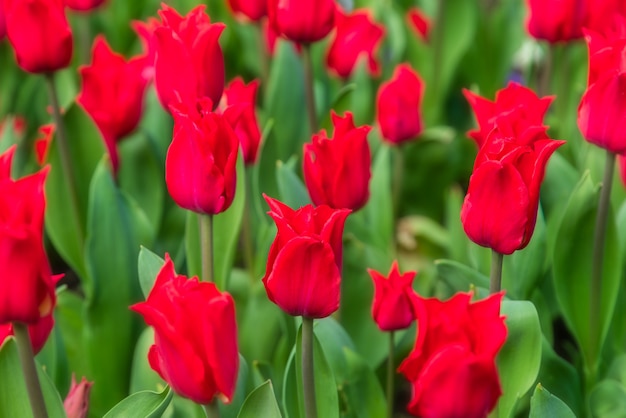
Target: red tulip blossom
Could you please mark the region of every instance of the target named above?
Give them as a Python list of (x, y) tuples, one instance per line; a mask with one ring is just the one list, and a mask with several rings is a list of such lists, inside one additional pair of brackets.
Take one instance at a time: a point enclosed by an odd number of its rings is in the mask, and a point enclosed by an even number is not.
[(519, 109), (494, 118), (494, 128), (477, 154), (467, 193), (461, 211), (461, 220), (465, 231), (469, 238), (479, 245), (490, 248), (502, 254), (510, 254), (525, 247), (529, 242), (535, 227), (538, 208), (540, 187), (548, 160), (555, 150), (566, 142), (550, 139), (546, 133), (547, 127), (527, 124), (523, 110)]
[(485, 418), (493, 409), (502, 393), (499, 377), (495, 362), (496, 356), (506, 340), (507, 332), (504, 319), (500, 314), (500, 307), (503, 293), (494, 294), (483, 300), (471, 303), (472, 293), (458, 293), (445, 302), (432, 298), (413, 297), (413, 305), (419, 328), (414, 348), (398, 369), (412, 385), (412, 398), (408, 407), (409, 413), (422, 418)]
[(4, 0), (0, 0), (0, 42), (6, 35), (6, 23), (4, 5)]
[(225, 402), (230, 402), (234, 394), (239, 365), (236, 318), (234, 302), (230, 294), (218, 290), (214, 283), (199, 282), (197, 277), (189, 278), (176, 274), (172, 261), (166, 253), (165, 263), (158, 274), (153, 287), (146, 301), (131, 306), (132, 310), (142, 315), (147, 324), (155, 329), (155, 344), (151, 346), (148, 355), (150, 365), (172, 388), (176, 393), (199, 404), (210, 404), (216, 395)]
[(367, 137), (371, 128), (367, 126), (355, 127), (352, 114), (348, 111), (343, 118), (333, 112), (331, 116), (334, 127), (333, 137), (329, 138), (324, 130), (312, 137), (312, 142), (304, 145), (303, 168), (305, 182), (311, 199), (315, 205), (327, 205), (336, 209), (350, 209), (355, 212), (366, 204), (369, 197), (369, 182), (371, 175), (371, 155)]
[(71, 9), (76, 11), (87, 12), (97, 8), (107, 0), (64, 0), (65, 5)]
[(375, 23), (367, 10), (358, 10), (350, 14), (345, 14), (338, 9), (335, 19), (336, 25), (336, 30), (326, 57), (328, 68), (343, 78), (349, 78), (355, 68), (360, 57), (367, 59), (367, 67), (370, 74), (376, 76), (380, 75), (380, 67), (378, 62), (374, 57), (383, 37), (385, 31), (383, 26)]
[(423, 127), (420, 109), (424, 87), (423, 82), (417, 73), (407, 64), (401, 64), (396, 67), (392, 79), (381, 84), (378, 93), (376, 105), (377, 109), (377, 121), (380, 127), (383, 139), (393, 144), (398, 144), (416, 138), (422, 131)]
[(52, 276), (43, 244), (43, 231), (45, 206), (44, 183), (48, 171), (47, 167), (36, 173), (14, 181), (10, 176), (12, 159), (16, 148), (14, 146), (0, 156), (0, 325), (12, 322), (20, 322), (28, 324), (37, 324), (42, 318), (50, 315), (56, 303), (55, 280)]
[(586, 37), (589, 49), (589, 71), (588, 86), (581, 100), (578, 111), (578, 126), (586, 140), (600, 147), (619, 154), (626, 153), (626, 138), (623, 133), (623, 127), (626, 122), (626, 102), (623, 98), (626, 94), (626, 17), (620, 16), (615, 16), (614, 20), (600, 33), (589, 31)]
[(510, 82), (506, 88), (501, 89), (496, 92), (495, 101), (491, 101), (475, 94), (468, 90), (464, 89), (463, 92), (473, 111), (480, 129), (468, 131), (468, 136), (474, 140), (479, 148), (483, 145), (487, 137), (494, 128), (495, 120), (500, 115), (514, 111), (520, 119), (520, 123), (525, 123), (538, 126), (542, 125), (544, 117), (554, 97), (550, 96), (539, 98), (534, 91), (515, 82)]
[(227, 0), (230, 7), (235, 14), (241, 14), (245, 16), (252, 21), (258, 21), (267, 15), (267, 0)]
[(236, 185), (236, 163), (239, 146), (239, 140), (229, 124), (227, 115), (220, 115), (211, 111), (212, 105), (209, 99), (201, 99), (193, 107), (182, 104), (172, 107), (174, 119), (174, 135), (166, 157), (165, 177), (168, 190), (172, 198), (179, 206), (198, 213), (211, 214), (221, 213), (229, 208), (234, 198)]
[(229, 121), (235, 132), (239, 140), (243, 153), (244, 161), (246, 165), (250, 165), (256, 162), (261, 139), (261, 135), (257, 120), (255, 108), (256, 98), (259, 81), (255, 80), (246, 85), (240, 76), (231, 81), (224, 91), (224, 99), (226, 106), (236, 106), (240, 109), (236, 112), (229, 112), (235, 118)]
[(528, 0), (528, 5), (530, 13), (527, 25), (528, 31), (533, 38), (544, 40), (552, 43), (572, 41), (583, 37), (583, 28), (588, 26), (591, 19), (592, 6), (595, 7), (593, 3), (587, 0)]
[(427, 41), (429, 37), (430, 30), (432, 25), (430, 20), (421, 10), (416, 7), (412, 7), (407, 13), (406, 17), (409, 25), (415, 32), (423, 41)]
[(118, 172), (119, 158), (116, 144), (124, 137), (133, 131), (139, 123), (143, 109), (143, 101), (147, 81), (143, 75), (145, 64), (145, 56), (140, 56), (125, 60), (123, 56), (112, 51), (103, 36), (98, 36), (95, 41), (93, 49), (93, 56), (91, 65), (81, 67), (82, 86), (77, 101), (93, 119), (103, 136), (111, 161), (114, 172)]
[(306, 44), (318, 41), (327, 36), (329, 32), (333, 29), (336, 9), (337, 6), (334, 0), (268, 0), (267, 6), (270, 23), (277, 32), (293, 42)]
[(209, 17), (205, 12), (206, 5), (198, 6), (191, 10), (185, 17), (181, 17), (173, 8), (163, 4), (159, 13), (163, 24), (154, 31), (156, 42), (155, 73), (155, 84), (159, 98), (164, 108), (169, 111), (171, 104), (182, 102), (193, 103), (198, 99), (205, 97), (210, 98), (213, 104), (217, 104), (221, 97), (224, 86), (224, 62), (222, 50), (218, 42), (221, 34), (225, 27), (223, 23), (211, 24)]
[(412, 300), (415, 294), (412, 285), (416, 272), (410, 271), (400, 275), (400, 273), (397, 261), (394, 261), (387, 277), (372, 269), (368, 269), (368, 272), (372, 278), (374, 285), (374, 298), (372, 308), (372, 315), (379, 328), (383, 331), (393, 331), (408, 328), (415, 318)]
[(327, 317), (339, 308), (342, 255), (342, 239), (344, 224), (350, 211), (346, 209), (335, 210), (324, 205), (315, 208), (310, 204), (295, 211), (277, 200), (264, 196), (270, 207), (269, 215), (274, 219), (278, 229), (276, 237), (270, 248), (266, 270), (263, 280), (269, 299), (290, 315), (317, 318)]
[(155, 18), (148, 18), (147, 22), (139, 21), (132, 21), (131, 26), (139, 38), (140, 39), (143, 51), (145, 67), (144, 68), (143, 75), (146, 80), (152, 80), (154, 76), (154, 65), (156, 57), (157, 42), (154, 33), (158, 27), (162, 26), (161, 22)]
[[(52, 312), (50, 314), (40, 318), (37, 322), (28, 325), (28, 331), (33, 351), (34, 354), (38, 354), (44, 346), (53, 328), (54, 324)], [(7, 338), (14, 335), (12, 322), (0, 325), (0, 347)]]
[(69, 66), (72, 55), (73, 45), (71, 29), (65, 14), (63, 0), (3, 0), (6, 23), (6, 30), (8, 38), (14, 49), (18, 65), (24, 70), (31, 73), (50, 73)]

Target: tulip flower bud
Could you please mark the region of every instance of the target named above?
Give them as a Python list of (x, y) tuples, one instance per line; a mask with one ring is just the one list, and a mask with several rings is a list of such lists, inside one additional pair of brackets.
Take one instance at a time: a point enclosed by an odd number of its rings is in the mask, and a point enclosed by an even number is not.
[(71, 385), (67, 396), (64, 401), (64, 408), (68, 418), (85, 418), (88, 414), (90, 393), (93, 382), (89, 382), (84, 376), (79, 383), (76, 383), (75, 376), (72, 375)]
[(403, 329), (409, 327), (415, 317), (413, 310), (412, 301), (415, 293), (412, 287), (412, 283), (416, 273), (411, 271), (400, 275), (397, 261), (394, 261), (387, 277), (371, 269), (367, 269), (374, 283), (374, 298), (372, 308), (372, 315), (379, 328), (383, 331), (393, 331)]

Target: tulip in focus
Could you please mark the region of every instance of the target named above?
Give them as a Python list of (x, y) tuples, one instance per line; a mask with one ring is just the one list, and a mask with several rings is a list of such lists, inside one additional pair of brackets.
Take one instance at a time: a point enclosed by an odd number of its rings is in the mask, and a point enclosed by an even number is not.
[(506, 340), (507, 332), (500, 310), (503, 293), (494, 294), (483, 300), (471, 303), (472, 293), (458, 293), (445, 302), (432, 298), (425, 299), (418, 296), (413, 298), (413, 306), (418, 323), (418, 332), (414, 348), (398, 369), (412, 385), (412, 397), (407, 410), (416, 417), (425, 418), (485, 418), (493, 409), (502, 393), (498, 372), (495, 362), (496, 356)]
[(286, 38), (297, 43), (307, 44), (319, 41), (328, 35), (334, 26), (335, 14), (337, 6), (334, 0), (268, 0), (267, 6), (270, 23), (277, 32)]
[(198, 281), (197, 277), (189, 278), (176, 274), (172, 261), (166, 253), (165, 263), (159, 272), (153, 287), (146, 301), (133, 305), (130, 309), (142, 315), (147, 324), (155, 329), (155, 344), (151, 346), (148, 355), (150, 365), (172, 388), (176, 393), (199, 404), (210, 404), (216, 396), (227, 403), (232, 400), (235, 390), (239, 364), (237, 333), (234, 302), (230, 294), (219, 291), (213, 283)]
[(18, 65), (24, 70), (31, 73), (50, 73), (67, 67), (71, 61), (73, 45), (71, 29), (65, 15), (63, 0), (3, 0), (6, 23), (6, 30), (8, 38), (14, 50)]
[(367, 137), (371, 128), (367, 126), (355, 127), (352, 114), (348, 111), (343, 118), (333, 112), (331, 116), (334, 127), (333, 137), (329, 138), (324, 130), (312, 137), (312, 142), (304, 145), (303, 168), (305, 182), (311, 199), (315, 205), (326, 205), (336, 209), (349, 209), (356, 212), (367, 203), (369, 196), (369, 183), (371, 175), (371, 155)]
[(68, 394), (63, 403), (67, 418), (87, 418), (89, 407), (89, 399), (91, 388), (94, 382), (89, 382), (84, 376), (79, 383), (76, 383), (75, 376), (72, 375), (71, 385)]
[(147, 82), (143, 75), (145, 64), (145, 56), (139, 56), (126, 60), (119, 54), (113, 52), (103, 37), (99, 35), (94, 42), (92, 63), (88, 66), (83, 66), (80, 70), (82, 81), (82, 87), (77, 101), (93, 119), (103, 136), (110, 157), (113, 170), (116, 174), (119, 166), (119, 158), (117, 150), (117, 143), (136, 128), (142, 115), (144, 94)]
[(43, 234), (45, 203), (44, 184), (48, 171), (48, 166), (38, 172), (14, 181), (10, 177), (12, 158), (17, 147), (13, 146), (0, 156), (0, 324), (19, 322), (27, 324), (37, 324), (42, 318), (50, 315), (56, 303), (55, 280), (52, 276), (43, 244)]
[(265, 275), (263, 280), (269, 299), (290, 315), (317, 318), (327, 317), (339, 308), (342, 258), (342, 239), (344, 224), (350, 211), (346, 209), (336, 210), (324, 205), (315, 208), (310, 204), (295, 211), (276, 199), (264, 196), (271, 209), (269, 213), (278, 228), (276, 237), (270, 248)]
[(342, 78), (348, 78), (354, 70), (360, 57), (365, 57), (367, 61), (367, 67), (370, 74), (376, 76), (380, 74), (380, 67), (375, 55), (385, 32), (384, 27), (374, 22), (367, 9), (356, 11), (350, 14), (345, 14), (338, 9), (335, 19), (336, 30), (326, 57), (328, 67)]
[(227, 0), (230, 7), (235, 14), (241, 14), (245, 16), (252, 21), (258, 21), (267, 15), (267, 0)]
[(87, 12), (97, 8), (107, 0), (64, 0), (65, 5), (69, 8), (73, 10), (83, 12)]
[(155, 73), (155, 84), (159, 99), (166, 110), (170, 111), (170, 105), (181, 102), (186, 103), (193, 103), (198, 99), (205, 97), (210, 98), (213, 104), (217, 104), (221, 97), (224, 86), (224, 60), (221, 48), (219, 44), (219, 38), (226, 25), (220, 23), (211, 24), (209, 16), (205, 12), (206, 5), (197, 6), (184, 17), (180, 16), (174, 9), (162, 3), (162, 8), (159, 13), (163, 24), (154, 31), (156, 42)]
[[(28, 331), (32, 348), (34, 355), (38, 354), (44, 346), (54, 326), (54, 321), (52, 313), (51, 311), (50, 314), (40, 318), (37, 322), (28, 325)], [(12, 322), (0, 325), (0, 346), (2, 346), (3, 342), (9, 337), (14, 335)]]
[(242, 149), (244, 161), (247, 166), (255, 163), (257, 159), (261, 138), (261, 134), (258, 125), (255, 108), (256, 98), (259, 81), (255, 80), (246, 85), (240, 77), (237, 77), (224, 89), (224, 97), (226, 106), (239, 106), (238, 111), (228, 113), (227, 111), (226, 115), (233, 115), (229, 121), (235, 133), (238, 138)]
[(190, 106), (183, 104), (172, 106), (174, 121), (174, 134), (166, 158), (165, 177), (168, 190), (172, 198), (179, 206), (198, 213), (209, 214), (218, 214), (229, 208), (234, 198), (236, 185), (236, 164), (239, 146), (239, 141), (228, 121), (228, 115), (220, 115), (211, 111), (213, 106), (209, 99), (203, 99)]
[(376, 103), (377, 113), (377, 121), (380, 127), (383, 139), (392, 144), (398, 144), (416, 138), (422, 131), (422, 121), (420, 109), (424, 86), (418, 74), (407, 64), (401, 64), (396, 67), (392, 79), (381, 84), (379, 89)]
[(410, 271), (400, 275), (400, 273), (397, 261), (394, 261), (387, 277), (376, 271), (371, 269), (367, 269), (374, 283), (374, 298), (372, 308), (372, 315), (379, 328), (383, 331), (394, 331), (407, 328), (415, 318), (412, 300), (415, 294), (412, 285), (416, 272)]

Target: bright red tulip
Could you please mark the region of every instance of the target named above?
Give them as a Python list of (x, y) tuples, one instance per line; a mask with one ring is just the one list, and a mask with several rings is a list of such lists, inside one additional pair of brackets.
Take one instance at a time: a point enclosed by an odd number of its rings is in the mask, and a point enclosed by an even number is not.
[(415, 318), (412, 301), (415, 294), (411, 284), (417, 272), (411, 271), (401, 274), (400, 273), (397, 261), (394, 261), (387, 277), (372, 269), (368, 269), (368, 272), (372, 278), (374, 285), (374, 298), (372, 308), (372, 315), (379, 328), (383, 331), (393, 331), (408, 328)]
[(176, 274), (172, 261), (166, 253), (165, 262), (146, 301), (131, 306), (132, 310), (142, 315), (147, 324), (155, 329), (155, 344), (151, 346), (148, 356), (150, 365), (172, 388), (178, 394), (200, 404), (208, 404), (217, 396), (227, 403), (231, 401), (235, 390), (239, 364), (236, 317), (234, 302), (230, 294), (218, 290), (214, 283), (199, 282), (197, 277), (189, 278)]
[(401, 64), (396, 67), (392, 79), (381, 84), (378, 93), (376, 105), (377, 109), (377, 119), (383, 138), (394, 145), (416, 138), (423, 130), (420, 108), (424, 88), (423, 82), (417, 73), (407, 64)]
[(419, 330), (414, 348), (398, 369), (412, 384), (412, 398), (408, 408), (410, 413), (421, 418), (485, 418), (493, 409), (502, 393), (499, 377), (495, 362), (495, 357), (505, 342), (507, 334), (504, 317), (500, 315), (500, 307), (503, 294), (499, 293), (490, 296), (486, 299), (471, 303), (472, 293), (458, 293), (445, 302), (432, 298), (426, 299), (415, 295), (413, 302)]
[(212, 103), (206, 98), (191, 106), (182, 104), (172, 107), (174, 119), (174, 133), (172, 142), (167, 153), (165, 174), (168, 191), (175, 202), (183, 208), (205, 214), (218, 214), (229, 208), (234, 198), (236, 185), (236, 162), (238, 154), (239, 141), (228, 122), (227, 115), (220, 115), (212, 112)]
[(73, 46), (71, 29), (65, 15), (63, 0), (4, 0), (7, 36), (14, 49), (18, 65), (25, 71), (33, 73), (50, 73), (68, 66), (71, 60)]
[(15, 181), (10, 176), (12, 158), (16, 148), (14, 146), (0, 156), (0, 324), (15, 322), (34, 324), (52, 313), (56, 300), (55, 281), (51, 274), (43, 243), (43, 227), (45, 206), (44, 183), (48, 171), (47, 167), (38, 172)]
[[(34, 354), (38, 354), (44, 346), (54, 326), (54, 321), (52, 312), (48, 315), (40, 318), (37, 322), (28, 325), (28, 330), (32, 348)], [(0, 325), (0, 347), (7, 338), (14, 335), (12, 322)]]
[(529, 34), (537, 39), (545, 40), (551, 43), (564, 42), (575, 40), (583, 37), (582, 27), (587, 27), (591, 19), (591, 15), (593, 3), (587, 0), (528, 0), (528, 5), (530, 14), (527, 26)]
[(279, 34), (292, 41), (298, 43), (310, 43), (318, 41), (327, 36), (334, 26), (335, 13), (337, 5), (334, 0), (268, 0), (267, 6), (270, 23)]
[(278, 229), (276, 237), (270, 248), (266, 270), (263, 280), (269, 299), (290, 315), (317, 318), (327, 317), (339, 308), (342, 256), (342, 238), (344, 223), (350, 211), (345, 209), (336, 210), (324, 205), (315, 208), (310, 204), (295, 211), (277, 200), (264, 196), (270, 207), (269, 215), (274, 219)]
[(77, 11), (86, 12), (95, 9), (104, 3), (107, 0), (64, 0), (65, 5), (71, 9)]
[(255, 80), (246, 85), (240, 76), (231, 81), (224, 91), (224, 95), (226, 106), (239, 106), (239, 112), (231, 112), (231, 115), (236, 116), (236, 120), (229, 121), (239, 139), (243, 153), (244, 161), (246, 165), (250, 165), (256, 162), (261, 139), (261, 135), (257, 120), (255, 108), (257, 90), (259, 85), (259, 81)]
[(89, 382), (84, 376), (79, 383), (76, 383), (75, 376), (72, 374), (70, 389), (63, 403), (67, 418), (87, 418), (89, 407), (89, 399), (91, 388), (94, 382)]
[(0, 42), (6, 35), (6, 23), (4, 5), (4, 0), (0, 0)]
[(77, 99), (78, 102), (92, 118), (101, 132), (111, 159), (113, 170), (117, 172), (119, 165), (119, 158), (117, 150), (117, 143), (135, 129), (139, 122), (143, 111), (143, 100), (147, 81), (144, 77), (145, 57), (139, 56), (126, 60), (123, 56), (112, 51), (103, 36), (98, 36), (95, 41), (93, 49), (92, 65), (80, 67), (80, 72), (82, 79), (81, 91)]
[(228, 0), (228, 3), (234, 13), (238, 14), (242, 14), (252, 21), (258, 21), (267, 15), (267, 0)]
[(501, 89), (496, 92), (495, 101), (491, 101), (475, 94), (467, 89), (462, 90), (473, 111), (479, 126), (479, 129), (469, 131), (468, 136), (473, 139), (480, 149), (487, 137), (493, 129), (496, 118), (503, 114), (515, 111), (520, 119), (519, 123), (525, 123), (531, 125), (538, 126), (543, 125), (543, 119), (554, 97), (550, 96), (539, 98), (533, 90), (514, 82), (510, 82), (506, 88)]
[(158, 19), (150, 17), (146, 22), (140, 21), (132, 21), (131, 25), (141, 42), (143, 51), (145, 65), (143, 73), (145, 80), (152, 80), (154, 76), (154, 67), (156, 55), (157, 44), (156, 38), (154, 33), (157, 28), (162, 26), (161, 22)]
[(162, 3), (162, 8), (159, 12), (163, 24), (155, 30), (156, 46), (155, 71), (155, 84), (159, 98), (164, 108), (170, 112), (170, 105), (180, 102), (193, 103), (198, 99), (205, 97), (210, 98), (213, 104), (219, 103), (224, 87), (224, 62), (222, 50), (218, 42), (221, 34), (225, 27), (223, 23), (211, 24), (209, 17), (205, 12), (206, 5), (197, 6), (182, 18), (174, 9)]
[(465, 232), (471, 240), (479, 245), (490, 248), (502, 254), (510, 254), (525, 247), (529, 242), (535, 227), (538, 208), (540, 187), (548, 160), (555, 150), (566, 142), (550, 139), (547, 135), (545, 126), (527, 125), (523, 109), (507, 113), (495, 118), (494, 127), (477, 155), (468, 190), (461, 211), (461, 219)]
[(375, 23), (372, 19), (367, 9), (356, 11), (348, 15), (338, 10), (335, 18), (336, 30), (326, 57), (328, 67), (342, 78), (349, 78), (355, 68), (360, 57), (365, 57), (367, 61), (367, 67), (371, 75), (378, 76), (380, 72), (380, 66), (374, 56), (382, 40), (385, 31), (383, 26)]
[(410, 26), (420, 38), (424, 41), (428, 41), (431, 26), (431, 22), (429, 18), (419, 9), (416, 7), (412, 7), (407, 13), (407, 20)]
[(312, 137), (312, 142), (304, 145), (303, 168), (305, 182), (311, 199), (315, 205), (327, 205), (336, 209), (350, 209), (355, 212), (366, 204), (369, 197), (369, 182), (371, 175), (371, 155), (367, 137), (371, 128), (367, 126), (355, 127), (351, 113), (347, 111), (344, 117), (340, 117), (332, 111), (331, 115), (334, 127), (333, 137), (329, 138), (324, 130)]

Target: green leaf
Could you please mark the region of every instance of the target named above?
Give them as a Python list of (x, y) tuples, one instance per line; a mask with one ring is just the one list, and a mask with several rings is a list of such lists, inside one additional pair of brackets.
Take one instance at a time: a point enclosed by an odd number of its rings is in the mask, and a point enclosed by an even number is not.
[(571, 410), (565, 403), (542, 387), (541, 384), (538, 384), (531, 399), (531, 406), (529, 418), (575, 418), (574, 414)]
[(574, 412), (577, 417), (583, 409), (584, 397), (581, 382), (581, 377), (572, 364), (566, 361), (555, 353), (550, 344), (545, 337), (542, 340), (542, 363), (538, 380), (545, 386), (550, 388), (557, 397), (565, 402)]
[(275, 397), (273, 387), (271, 381), (269, 380), (255, 389), (246, 399), (237, 418), (255, 418), (259, 417), (268, 418), (282, 418), (280, 410)]
[(368, 242), (386, 254), (391, 254), (392, 248), (394, 229), (394, 220), (392, 203), (390, 171), (391, 173), (390, 153), (391, 149), (385, 145), (379, 147), (373, 161), (372, 176), (370, 183), (370, 198), (366, 206), (362, 209), (369, 225), (370, 235)]
[(137, 261), (141, 245), (150, 245), (154, 233), (141, 209), (121, 191), (117, 187), (111, 175), (106, 159), (103, 160), (94, 174), (90, 191), (90, 201), (85, 255), (89, 280), (84, 287), (86, 297), (84, 339), (90, 380), (96, 381), (91, 393), (91, 410), (98, 415), (102, 415), (127, 395), (133, 351), (138, 334), (140, 317), (129, 310), (129, 306), (142, 299), (138, 276)]
[(173, 393), (168, 386), (163, 391), (159, 393), (151, 391), (143, 391), (135, 393), (126, 398), (120, 402), (103, 417), (106, 418), (124, 418), (132, 416), (150, 418), (157, 418), (161, 417), (163, 413), (170, 403), (172, 399)]
[(96, 167), (104, 152), (103, 140), (99, 131), (92, 121), (77, 104), (73, 104), (62, 117), (66, 127), (70, 162), (76, 187), (78, 209), (77, 220), (70, 207), (72, 200), (63, 171), (62, 161), (59, 152), (59, 139), (55, 137), (49, 151), (49, 161), (51, 169), (46, 181), (46, 217), (45, 222), (46, 230), (55, 248), (63, 258), (83, 280), (86, 275), (84, 256), (84, 246), (90, 181)]
[(465, 291), (469, 290), (471, 286), (475, 286), (489, 289), (489, 278), (474, 269), (455, 261), (451, 260), (442, 259), (440, 260), (435, 260), (435, 264), (438, 277), (440, 278), (450, 285), (453, 289), (458, 290)]
[(148, 249), (142, 246), (139, 253), (138, 262), (138, 273), (139, 281), (143, 295), (147, 299), (148, 296), (154, 284), (155, 280), (165, 261), (160, 257), (152, 252)]
[(527, 301), (514, 301), (506, 300), (502, 302), (501, 314), (506, 317), (507, 337), (506, 342), (498, 354), (497, 361), (503, 394), (495, 410), (491, 416), (502, 418), (510, 417), (518, 399), (525, 395), (535, 382), (540, 368), (542, 347), (541, 342), (542, 337), (538, 315), (534, 305)]
[(277, 162), (276, 173), (276, 178), (279, 190), (281, 201), (290, 207), (296, 209), (311, 203), (306, 186), (296, 173), (296, 169), (298, 160), (297, 156), (293, 156), (285, 163), (279, 161)]
[(591, 300), (592, 288), (591, 277), (594, 236), (598, 197), (598, 188), (592, 182), (587, 171), (583, 176), (570, 198), (557, 231), (553, 251), (553, 272), (555, 292), (566, 323), (574, 335), (582, 351), (584, 362), (588, 372), (595, 370), (598, 364), (600, 352), (610, 324), (620, 284), (622, 263), (614, 219), (610, 210), (609, 215), (604, 253), (600, 309), (598, 323), (591, 323)]
[(364, 359), (355, 352), (348, 348), (344, 348), (344, 353), (347, 365), (348, 374), (346, 376), (340, 387), (340, 392), (344, 392), (347, 412), (344, 416), (351, 416), (361, 418), (376, 418), (384, 416), (387, 407), (387, 403), (385, 395), (378, 379), (371, 367)]
[(589, 407), (593, 417), (602, 418), (622, 418), (626, 417), (626, 387), (614, 380), (604, 380), (597, 385), (592, 391), (589, 396)]
[[(16, 341), (12, 338), (8, 338), (0, 347), (0, 417), (7, 417), (31, 418), (33, 415), (30, 407), (30, 403), (20, 361)], [(38, 366), (37, 369), (46, 407), (48, 414), (51, 418), (65, 418), (66, 416), (60, 396), (47, 374)]]
[[(213, 244), (214, 278), (217, 287), (221, 290), (228, 290), (228, 282), (233, 264), (244, 210), (246, 192), (244, 164), (240, 154), (237, 163), (237, 181), (235, 197), (231, 205), (226, 211), (213, 216)], [(202, 265), (198, 215), (188, 210), (185, 234), (185, 239), (188, 275), (201, 277)]]

